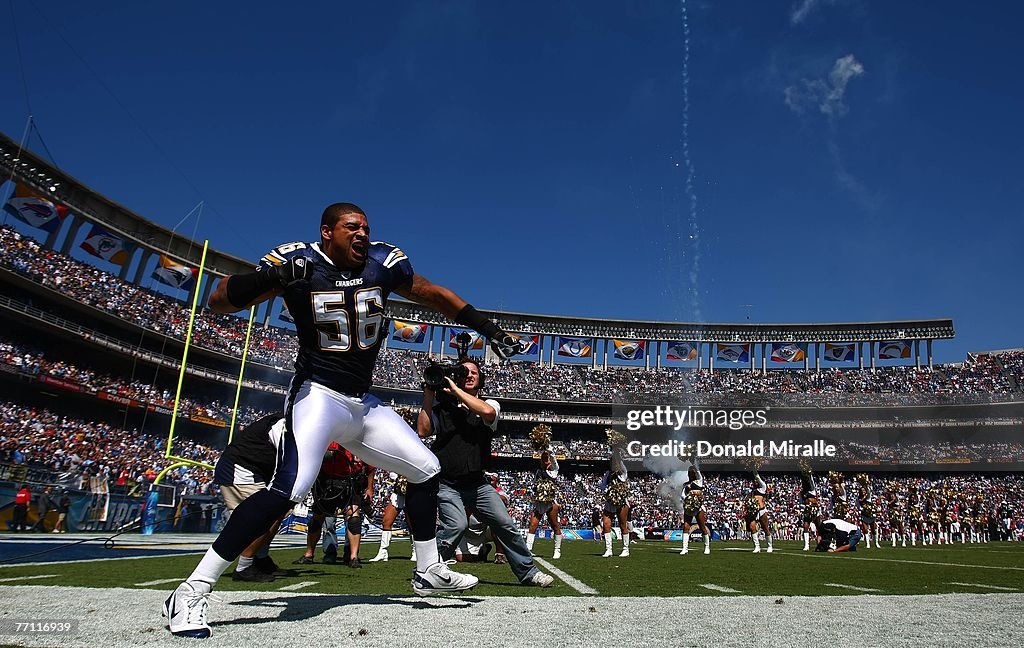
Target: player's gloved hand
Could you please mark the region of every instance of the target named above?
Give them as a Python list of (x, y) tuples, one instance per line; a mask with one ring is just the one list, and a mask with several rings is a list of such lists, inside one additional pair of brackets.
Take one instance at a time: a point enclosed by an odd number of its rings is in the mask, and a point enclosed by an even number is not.
[(273, 267), (270, 271), (275, 281), (283, 288), (287, 288), (301, 282), (309, 281), (312, 277), (315, 269), (309, 259), (302, 257), (293, 257), (282, 265)]
[(490, 341), (491, 348), (494, 352), (502, 361), (523, 352), (523, 346), (520, 340), (508, 333), (500, 332), (499, 335)]

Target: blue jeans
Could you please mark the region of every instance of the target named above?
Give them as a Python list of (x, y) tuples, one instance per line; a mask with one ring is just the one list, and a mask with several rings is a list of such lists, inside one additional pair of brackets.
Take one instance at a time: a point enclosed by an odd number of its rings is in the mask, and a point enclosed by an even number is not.
[(451, 560), (468, 526), (467, 506), (474, 512), (477, 518), (491, 528), (497, 539), (504, 545), (508, 564), (519, 581), (524, 583), (538, 571), (523, 538), (496, 490), (481, 479), (481, 483), (453, 484), (441, 482), (438, 495), (438, 512), (440, 523), (437, 539), (439, 555), (444, 560)]
[(859, 529), (850, 532), (849, 536), (848, 543), (850, 547), (849, 551), (856, 551), (856, 547), (859, 542), (863, 539), (863, 532)]

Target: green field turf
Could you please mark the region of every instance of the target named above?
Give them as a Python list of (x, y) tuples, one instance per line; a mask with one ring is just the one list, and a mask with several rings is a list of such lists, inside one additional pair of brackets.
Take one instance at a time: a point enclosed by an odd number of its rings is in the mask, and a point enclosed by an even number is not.
[[(702, 555), (702, 544), (696, 542), (687, 556), (678, 555), (678, 544), (653, 541), (633, 543), (630, 558), (600, 558), (604, 544), (591, 541), (565, 541), (561, 560), (551, 562), (552, 542), (540, 540), (535, 545), (536, 554), (603, 596), (703, 596), (768, 595), (772, 596), (878, 594), (994, 593), (1024, 591), (1024, 545), (1015, 543), (870, 549), (850, 554), (818, 554), (803, 551), (797, 542), (777, 542), (775, 554), (752, 554), (746, 541), (714, 542), (711, 555)], [(288, 585), (313, 582), (299, 591), (309, 593), (408, 596), (413, 565), (408, 559), (409, 543), (393, 543), (390, 562), (369, 564), (358, 570), (339, 565), (291, 565), (292, 560), (302, 554), (300, 549), (278, 550), (272, 555), (282, 567), (294, 568), (297, 574), (265, 584), (235, 582), (226, 576), (217, 584), (217, 590), (274, 591)], [(1, 582), (0, 586), (28, 585), (139, 588), (139, 583), (186, 577), (197, 563), (198, 555), (0, 568), (0, 578), (57, 574), (51, 578)], [(577, 591), (559, 579), (551, 589), (519, 586), (507, 565), (465, 564), (457, 568), (480, 576), (476, 595), (534, 596), (580, 596)], [(376, 554), (377, 544), (365, 544), (361, 555), (364, 561)], [(173, 584), (143, 585), (144, 589), (173, 589)], [(706, 588), (702, 584), (729, 589), (737, 593)], [(830, 586), (832, 583), (876, 592)]]

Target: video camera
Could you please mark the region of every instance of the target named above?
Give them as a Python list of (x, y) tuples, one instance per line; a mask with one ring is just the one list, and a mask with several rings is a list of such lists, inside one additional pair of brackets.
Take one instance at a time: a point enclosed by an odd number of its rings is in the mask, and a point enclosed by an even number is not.
[(445, 377), (457, 383), (468, 378), (468, 369), (462, 364), (468, 356), (469, 347), (472, 342), (472, 337), (467, 333), (463, 331), (456, 336), (456, 344), (458, 352), (458, 361), (454, 363), (432, 363), (423, 372), (424, 385), (432, 390), (441, 393), (446, 384)]

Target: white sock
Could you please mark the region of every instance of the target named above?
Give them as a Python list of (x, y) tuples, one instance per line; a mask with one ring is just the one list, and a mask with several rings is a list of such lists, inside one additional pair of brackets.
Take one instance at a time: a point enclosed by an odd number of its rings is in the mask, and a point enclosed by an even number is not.
[(623, 534), (623, 546), (624, 550), (629, 548), (630, 540), (630, 536), (628, 532), (627, 532)]
[(756, 534), (752, 534), (752, 539), (756, 548), (760, 548), (760, 540), (759, 535), (755, 533)]
[(533, 548), (536, 538), (536, 534), (534, 533), (528, 535), (526, 539), (527, 546), (528, 550), (532, 552)]
[(389, 547), (393, 531), (389, 530), (382, 531), (380, 546), (380, 551), (386, 551)]
[(240, 555), (235, 571), (239, 572), (243, 571), (249, 567), (253, 564), (254, 560), (252, 557), (248, 558)]
[(704, 542), (705, 548), (709, 548), (710, 544), (710, 533), (705, 533), (703, 538)]
[(682, 548), (684, 551), (688, 550), (689, 540), (689, 534), (684, 531), (684, 533), (682, 541)]
[(224, 559), (210, 547), (187, 581), (192, 582), (202, 582), (212, 586), (229, 566), (231, 562)]
[(413, 540), (413, 545), (415, 550), (417, 567), (417, 571), (425, 571), (430, 567), (440, 561), (440, 559), (437, 548), (436, 539), (432, 539), (428, 541), (417, 541)]
[(809, 540), (810, 536), (809, 532), (805, 531), (803, 534), (804, 543), (805, 547), (809, 547)]
[(559, 551), (561, 547), (563, 536), (563, 534), (558, 534), (554, 536), (555, 551)]
[(767, 537), (767, 545), (769, 548), (773, 548), (773, 539), (772, 535), (768, 534)]

